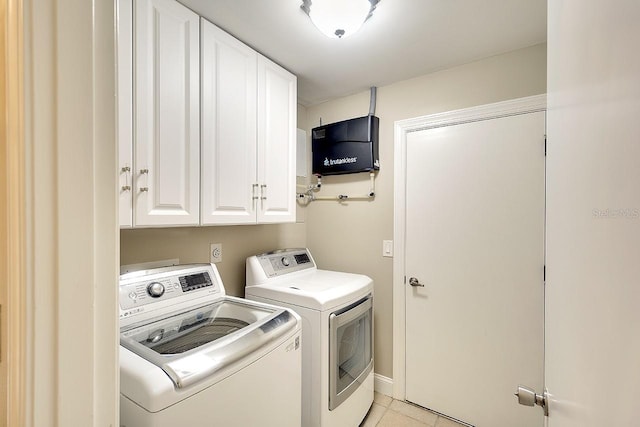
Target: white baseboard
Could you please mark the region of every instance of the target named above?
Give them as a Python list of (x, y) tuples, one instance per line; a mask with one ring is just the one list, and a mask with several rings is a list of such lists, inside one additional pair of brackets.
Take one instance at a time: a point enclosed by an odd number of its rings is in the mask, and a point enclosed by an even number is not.
[(393, 396), (393, 379), (383, 376), (379, 374), (374, 374), (374, 390), (377, 392), (387, 396)]

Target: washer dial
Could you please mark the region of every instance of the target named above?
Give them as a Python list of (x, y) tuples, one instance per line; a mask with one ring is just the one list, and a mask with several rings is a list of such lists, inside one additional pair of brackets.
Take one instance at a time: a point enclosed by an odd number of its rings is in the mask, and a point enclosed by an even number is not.
[(157, 298), (163, 295), (165, 291), (165, 289), (164, 285), (158, 282), (151, 282), (147, 287), (147, 292), (151, 297), (156, 298)]

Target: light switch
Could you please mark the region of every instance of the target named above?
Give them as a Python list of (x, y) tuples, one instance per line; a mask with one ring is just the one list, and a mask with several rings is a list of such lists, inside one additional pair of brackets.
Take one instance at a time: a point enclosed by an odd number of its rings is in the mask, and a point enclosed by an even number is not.
[(393, 257), (393, 241), (391, 240), (383, 240), (383, 251), (382, 256), (385, 257)]

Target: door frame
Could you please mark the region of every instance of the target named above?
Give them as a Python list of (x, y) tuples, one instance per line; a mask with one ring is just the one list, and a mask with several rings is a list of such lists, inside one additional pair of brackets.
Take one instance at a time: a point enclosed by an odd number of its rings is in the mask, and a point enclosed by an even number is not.
[(467, 123), (542, 111), (546, 111), (547, 99), (546, 94), (532, 96), (484, 105), (397, 121), (394, 125), (394, 243), (393, 276), (393, 399), (406, 400), (406, 343), (405, 339), (406, 327), (406, 313), (405, 300), (406, 296), (405, 267), (406, 222), (405, 217), (406, 195), (406, 157), (407, 135), (412, 132)]
[(4, 17), (6, 28), (4, 67), (6, 90), (4, 102), (6, 127), (1, 131), (6, 138), (0, 149), (5, 150), (7, 166), (0, 182), (7, 190), (2, 196), (0, 222), (6, 234), (6, 268), (0, 274), (6, 288), (7, 306), (2, 308), (7, 374), (6, 421), (8, 426), (69, 425), (98, 426), (118, 424), (118, 298), (119, 232), (117, 222), (117, 149), (115, 145), (115, 18), (113, 1), (92, 0), (87, 2), (19, 0), (8, 0)]
[(3, 171), (0, 180), (2, 199), (2, 204), (0, 240), (3, 246), (0, 252), (2, 259), (0, 301), (4, 304), (0, 313), (0, 336), (1, 356), (0, 366), (3, 371), (3, 387), (7, 387), (0, 394), (3, 400), (0, 404), (0, 413), (6, 414), (0, 420), (0, 426), (25, 425), (26, 405), (26, 378), (27, 362), (25, 273), (26, 269), (25, 248), (26, 236), (24, 216), (25, 212), (25, 169), (24, 118), (22, 114), (24, 104), (23, 79), (23, 0), (8, 0), (2, 7), (2, 27), (4, 36), (0, 50), (2, 54), (2, 71), (3, 77), (2, 104), (3, 120), (2, 127), (3, 140), (2, 148)]

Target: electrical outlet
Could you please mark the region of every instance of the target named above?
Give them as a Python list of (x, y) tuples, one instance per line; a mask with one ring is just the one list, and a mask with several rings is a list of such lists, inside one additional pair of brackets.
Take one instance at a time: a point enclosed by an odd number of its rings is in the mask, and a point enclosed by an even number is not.
[(222, 261), (222, 244), (220, 243), (214, 243), (210, 244), (210, 262), (213, 263), (218, 263)]

